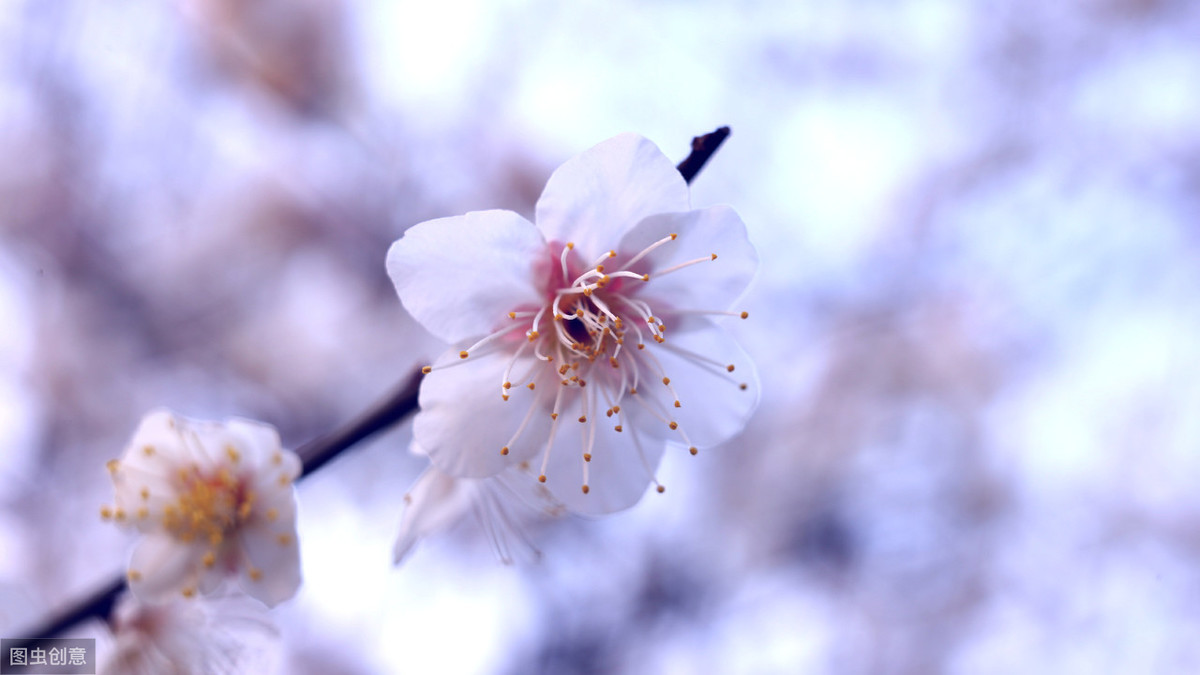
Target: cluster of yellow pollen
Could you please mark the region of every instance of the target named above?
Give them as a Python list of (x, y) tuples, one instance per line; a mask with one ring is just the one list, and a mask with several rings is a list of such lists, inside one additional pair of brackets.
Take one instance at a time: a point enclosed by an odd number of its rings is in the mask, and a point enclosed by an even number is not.
[[(142, 486), (136, 493), (140, 502), (135, 514), (137, 523), (154, 522), (178, 541), (187, 544), (200, 541), (208, 546), (199, 562), (206, 570), (215, 567), (221, 554), (222, 547), (238, 529), (252, 517), (258, 496), (245, 479), (235, 474), (241, 455), (235, 447), (229, 445), (224, 449), (228, 461), (206, 470), (193, 463), (185, 467), (176, 469), (170, 480), (172, 485), (171, 500), (161, 507), (161, 512), (151, 514), (149, 507), (152, 494), (148, 486)], [(122, 507), (103, 506), (100, 511), (102, 519), (126, 523), (131, 515)], [(123, 481), (132, 477), (123, 475), (121, 462), (112, 459), (106, 466), (114, 478)], [(285, 533), (275, 535), (276, 544), (287, 547), (294, 544), (294, 536)], [(278, 509), (268, 508), (261, 515), (269, 524), (279, 519)], [(148, 458), (155, 457), (159, 451), (152, 445), (144, 445), (140, 452)], [(262, 578), (262, 570), (250, 566), (246, 574), (256, 582)], [(143, 580), (142, 571), (130, 569), (127, 575), (131, 583)], [(181, 590), (184, 597), (193, 597), (197, 592), (195, 586), (187, 586)], [(276, 451), (271, 463), (277, 467), (283, 463), (282, 454)], [(280, 473), (280, 486), (290, 485), (290, 476)]]
[[(164, 506), (161, 518), (161, 525), (178, 540), (188, 543), (197, 540), (204, 541), (215, 547), (222, 545), (227, 534), (234, 530), (250, 516), (256, 497), (254, 492), (245, 488), (227, 467), (221, 467), (214, 473), (205, 476), (196, 466), (178, 470), (177, 477), (179, 486), (175, 502)], [(206, 565), (212, 566), (206, 558)]]

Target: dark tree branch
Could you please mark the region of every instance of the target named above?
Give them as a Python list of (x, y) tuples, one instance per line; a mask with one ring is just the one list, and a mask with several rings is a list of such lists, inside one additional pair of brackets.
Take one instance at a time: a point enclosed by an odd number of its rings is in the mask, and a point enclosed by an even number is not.
[(296, 451), (303, 463), (302, 477), (313, 473), (347, 449), (377, 433), (390, 428), (416, 409), (420, 375), (415, 373), (387, 396), (357, 418), (331, 433), (300, 446)]
[(684, 178), (686, 182), (690, 184), (712, 156), (730, 134), (732, 130), (727, 126), (723, 126), (710, 133), (692, 138), (692, 152), (681, 162), (677, 165), (677, 169)]
[[(296, 451), (303, 463), (302, 477), (313, 473), (346, 450), (377, 433), (386, 430), (417, 409), (417, 400), (420, 376), (415, 374), (372, 408), (337, 430), (300, 446)], [(126, 588), (126, 581), (121, 577), (98, 589), (88, 598), (30, 630), (20, 644), (39, 638), (54, 637), (91, 618), (106, 618), (111, 612), (118, 597)], [(687, 183), (691, 182), (730, 134), (730, 127), (721, 127), (710, 133), (692, 138), (692, 152), (676, 167)]]

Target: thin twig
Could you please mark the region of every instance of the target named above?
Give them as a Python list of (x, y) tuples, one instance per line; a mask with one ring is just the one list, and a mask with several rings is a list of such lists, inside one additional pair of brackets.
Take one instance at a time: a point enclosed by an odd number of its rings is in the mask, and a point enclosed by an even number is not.
[(688, 157), (677, 165), (677, 169), (682, 175), (686, 182), (690, 184), (712, 156), (730, 134), (732, 130), (727, 126), (723, 126), (710, 133), (695, 137), (692, 141), (692, 150)]

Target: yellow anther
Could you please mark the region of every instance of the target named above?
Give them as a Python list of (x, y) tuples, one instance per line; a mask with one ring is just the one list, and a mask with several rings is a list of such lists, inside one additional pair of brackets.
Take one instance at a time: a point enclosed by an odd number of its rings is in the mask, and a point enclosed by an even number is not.
[(509, 446), (505, 446), (501, 448), (500, 453), (502, 455), (508, 455), (510, 451)]
[(505, 389), (510, 389), (512, 385), (512, 383), (507, 381), (502, 384), (502, 388)]
[(257, 568), (251, 567), (248, 571), (248, 575), (251, 580), (256, 582), (261, 580), (263, 575), (262, 571)]
[(184, 598), (193, 598), (196, 594), (196, 589), (193, 587), (185, 587), (181, 592)]
[(621, 426), (623, 425), (617, 425), (613, 428), (618, 432), (622, 432), (623, 427)]
[(277, 481), (278, 485), (283, 486), (288, 486), (291, 482), (291, 477), (286, 474), (280, 474)]
[(648, 273), (642, 275), (641, 280), (645, 282), (649, 282), (650, 276)]
[(735, 370), (735, 366), (732, 364), (730, 364), (726, 366), (726, 370), (729, 372), (733, 372)]
[(546, 483), (546, 475), (542, 474), (538, 476), (538, 481), (542, 483)]
[(677, 430), (678, 426), (677, 422), (673, 421), (672, 421), (668, 423), (668, 426), (673, 430)]
[(674, 403), (674, 407), (679, 408), (681, 407), (681, 403), (679, 400), (675, 400)]
[(146, 519), (149, 515), (149, 509), (143, 506), (138, 508), (137, 513), (137, 518), (142, 519)]
[(573, 250), (574, 246), (575, 246), (573, 242), (567, 242), (566, 246), (568, 250)]
[(278, 544), (282, 546), (289, 546), (293, 543), (293, 539), (291, 535), (286, 533), (280, 533), (276, 539)]
[(114, 474), (118, 471), (119, 467), (119, 461), (114, 459), (106, 462), (106, 468), (110, 473)]
[(583, 494), (588, 494), (590, 490), (589, 486), (587, 484), (583, 484), (581, 487)]
[(155, 454), (155, 450), (154, 446), (150, 445), (145, 445), (143, 448), (143, 453), (147, 456), (152, 456)]
[(590, 462), (593, 456), (589, 453), (584, 453), (583, 456), (583, 460), (586, 462)]
[(581, 423), (586, 423), (587, 419), (586, 415), (578, 417), (578, 421)]
[(714, 253), (710, 255), (712, 260), (716, 260), (718, 256), (716, 256), (718, 255)]
[(114, 519), (118, 521), (124, 521), (127, 516), (126, 512), (122, 508), (117, 508), (113, 514)]
[(614, 413), (619, 413), (621, 409), (619, 405), (614, 405), (612, 409)]
[(664, 493), (665, 491), (665, 486), (659, 485), (656, 487), (656, 491), (660, 494)]
[(273, 508), (269, 508), (264, 514), (268, 522), (274, 522), (278, 517), (278, 513), (277, 509)]
[(107, 520), (112, 518), (113, 514), (112, 509), (107, 506), (103, 506), (100, 510), (100, 515), (103, 519)]
[(225, 449), (227, 455), (231, 462), (236, 463), (240, 462), (241, 454), (231, 445), (227, 445)]
[(467, 351), (463, 350), (464, 351), (460, 351), (459, 355), (460, 359), (464, 359), (468, 358), (469, 355)]
[(578, 317), (583, 317), (584, 315), (584, 310), (581, 308), (577, 308), (574, 314)]
[(128, 580), (132, 582), (137, 582), (142, 579), (142, 575), (140, 571), (130, 569), (126, 575)]
[(211, 568), (215, 565), (216, 557), (215, 553), (211, 551), (208, 551), (203, 558), (202, 563), (205, 568)]
[(283, 459), (282, 452), (277, 451), (272, 454), (271, 460), (272, 464), (277, 465), (282, 464)]
[(552, 411), (551, 416), (552, 420), (556, 420), (558, 416), (558, 413), (553, 413)]
[(143, 500), (148, 500), (150, 496), (150, 492), (148, 487), (143, 486), (140, 491), (140, 495)]
[(598, 264), (594, 270), (598, 273), (603, 273), (605, 268), (603, 264)]
[(698, 454), (698, 448), (697, 448), (693, 446), (689, 448), (689, 450), (690, 454), (694, 456)]
[(748, 317), (748, 312), (743, 310), (740, 314), (740, 318), (743, 319), (747, 319)]
[(507, 316), (511, 319), (515, 319), (517, 317), (516, 316), (515, 312), (510, 311)]
[(669, 385), (671, 380), (667, 377), (663, 377), (661, 382), (665, 385)]
[(537, 339), (540, 335), (537, 330), (533, 330), (528, 333), (528, 338), (531, 342)]
[(671, 233), (670, 236), (671, 240), (675, 240), (677, 237), (678, 236), (677, 233)]
[(637, 395), (638, 392), (636, 388), (631, 387), (629, 391), (630, 395)]
[(744, 383), (739, 384), (739, 389), (744, 391), (748, 389), (748, 384)]
[(639, 343), (636, 347), (640, 350), (644, 350), (645, 348), (645, 344), (643, 343)]
[(533, 390), (535, 389), (535, 383), (531, 382), (527, 385), (527, 387), (528, 389)]
[(432, 367), (428, 365), (421, 367), (421, 370), (422, 374), (427, 374), (431, 373), (432, 369)]

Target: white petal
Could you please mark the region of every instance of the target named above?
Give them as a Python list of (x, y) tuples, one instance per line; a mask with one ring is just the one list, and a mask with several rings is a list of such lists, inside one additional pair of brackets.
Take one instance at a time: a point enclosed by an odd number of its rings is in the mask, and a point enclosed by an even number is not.
[(129, 570), (138, 578), (129, 582), (130, 590), (140, 599), (149, 601), (166, 598), (181, 592), (195, 577), (203, 552), (202, 545), (183, 543), (164, 533), (144, 535), (137, 544), (132, 554)]
[[(247, 562), (241, 573), (240, 583), (244, 591), (270, 607), (294, 596), (301, 583), (299, 551), (294, 528), (288, 531), (284, 528), (258, 527), (246, 527), (239, 533), (240, 543)], [(251, 568), (261, 571), (261, 577), (257, 579), (250, 577)], [(281, 543), (278, 538), (281, 534), (290, 537), (286, 543)]]
[[(718, 326), (706, 319), (697, 319), (693, 324), (707, 328), (677, 333), (668, 332), (666, 344), (648, 343), (647, 348), (658, 360), (663, 372), (670, 380), (670, 388), (658, 381), (649, 381), (638, 388), (644, 402), (643, 407), (653, 408), (668, 420), (677, 422), (682, 434), (657, 419), (641, 418), (649, 424), (652, 435), (686, 445), (684, 435), (692, 445), (702, 449), (728, 440), (743, 429), (757, 405), (759, 386), (754, 364), (734, 339)], [(712, 361), (707, 363), (673, 349), (686, 351)], [(675, 408), (672, 390), (678, 394), (681, 406)], [(727, 371), (726, 365), (735, 365), (734, 372)]]
[(542, 301), (542, 288), (549, 261), (545, 242), (535, 226), (511, 211), (491, 210), (423, 222), (408, 229), (402, 238), (393, 243), (387, 255), (387, 269), (405, 309), (429, 331), (446, 342), (456, 342), (489, 333), (507, 320), (507, 312), (535, 305)]
[(605, 514), (626, 509), (638, 502), (651, 482), (663, 454), (664, 441), (637, 432), (637, 428), (625, 428), (623, 432), (616, 432), (611, 424), (597, 421), (594, 440), (590, 450), (592, 460), (587, 463), (589, 492), (585, 495), (582, 490), (584, 462), (582, 457), (585, 444), (582, 436), (587, 426), (572, 420), (574, 427), (555, 446), (547, 472), (547, 486), (554, 497), (573, 512), (591, 515)]
[(689, 208), (689, 191), (686, 183), (671, 161), (649, 139), (633, 134), (622, 134), (597, 145), (561, 165), (550, 177), (536, 206), (536, 222), (548, 241), (562, 245), (571, 241), (588, 262), (614, 246), (626, 232), (648, 216), (661, 213), (685, 211)]
[[(249, 419), (233, 418), (225, 423), (229, 435), (236, 439), (235, 445), (241, 453), (241, 461), (243, 465), (256, 470), (261, 467), (272, 466), (276, 451), (280, 453), (279, 459), (281, 463), (285, 461), (285, 455), (294, 455), (293, 453), (283, 451), (278, 431), (271, 425)], [(297, 468), (289, 461), (287, 470), (292, 471)]]
[[(633, 267), (637, 271), (650, 273), (650, 281), (632, 287), (636, 296), (648, 302), (657, 314), (670, 310), (725, 310), (743, 294), (758, 266), (757, 252), (749, 241), (744, 223), (735, 211), (727, 206), (719, 205), (687, 212), (657, 215), (642, 221), (620, 242), (621, 255), (633, 256), (655, 242), (674, 233), (678, 238), (655, 249)], [(698, 258), (704, 261), (661, 276), (655, 273)]]
[[(424, 376), (419, 395), (420, 410), (414, 421), (414, 438), (440, 470), (455, 477), (478, 478), (496, 474), (539, 452), (547, 438), (551, 421), (548, 401), (552, 401), (557, 380), (550, 366), (539, 363), (540, 374), (533, 392), (520, 385), (513, 388), (508, 401), (501, 399), (501, 386), (504, 371), (511, 357), (508, 350), (473, 356), (460, 364), (456, 347), (439, 359), (438, 364), (453, 363), (451, 367), (436, 369)], [(501, 448), (507, 445), (532, 405), (540, 398), (541, 402), (518, 440), (512, 444), (508, 455), (501, 455)], [(514, 366), (513, 373), (524, 373), (533, 361), (532, 357), (524, 357)]]
[(406, 503), (398, 536), (393, 549), (393, 563), (399, 565), (420, 539), (449, 528), (459, 521), (468, 511), (472, 502), (473, 480), (455, 478), (441, 472), (435, 467), (430, 467), (421, 476), (406, 495)]

